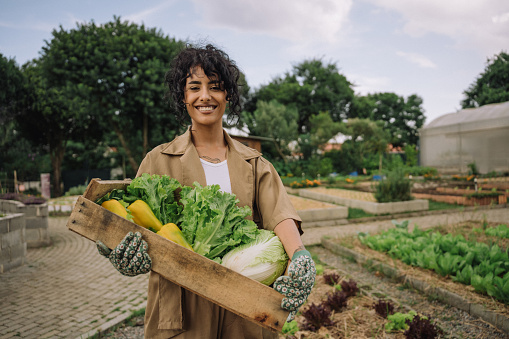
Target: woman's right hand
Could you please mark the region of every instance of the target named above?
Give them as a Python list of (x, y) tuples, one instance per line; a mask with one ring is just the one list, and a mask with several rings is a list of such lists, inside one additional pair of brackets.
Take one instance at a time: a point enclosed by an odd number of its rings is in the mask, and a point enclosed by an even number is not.
[(140, 232), (132, 233), (134, 232), (129, 232), (115, 249), (111, 250), (100, 241), (96, 241), (96, 245), (100, 254), (108, 258), (112, 264), (122, 275), (129, 276), (136, 276), (140, 274), (148, 273), (150, 271), (152, 264), (151, 259), (147, 252), (148, 248), (147, 241), (143, 240)]

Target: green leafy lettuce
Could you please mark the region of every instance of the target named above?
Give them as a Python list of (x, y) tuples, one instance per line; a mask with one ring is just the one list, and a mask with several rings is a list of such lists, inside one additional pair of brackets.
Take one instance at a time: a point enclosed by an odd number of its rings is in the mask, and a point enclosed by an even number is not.
[(180, 208), (175, 198), (175, 191), (181, 188), (181, 184), (177, 180), (166, 175), (152, 175), (145, 173), (139, 177), (135, 178), (127, 188), (127, 193), (122, 200), (129, 202), (133, 202), (138, 199), (145, 201), (150, 207), (159, 221), (164, 225), (171, 222), (175, 223)]
[(195, 181), (194, 187), (184, 186), (180, 193), (180, 203), (183, 207), (177, 223), (180, 227), (186, 240), (193, 248), (195, 252), (211, 259), (219, 258), (236, 246), (246, 243), (254, 239), (259, 231), (254, 221), (244, 219), (252, 213), (248, 206), (237, 207), (238, 200), (235, 195), (219, 191), (219, 185), (211, 185), (203, 187)]

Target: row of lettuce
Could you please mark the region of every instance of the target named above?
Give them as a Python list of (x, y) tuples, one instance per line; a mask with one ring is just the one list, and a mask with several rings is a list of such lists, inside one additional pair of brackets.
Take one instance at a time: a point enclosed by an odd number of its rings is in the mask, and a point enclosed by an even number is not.
[[(504, 303), (509, 303), (509, 257), (507, 249), (501, 249), (494, 240), (489, 243), (468, 240), (462, 235), (443, 234), (433, 230), (422, 230), (416, 226), (412, 231), (408, 231), (408, 222), (403, 222), (396, 227), (375, 235), (360, 233), (359, 238), (361, 243), (376, 251), (385, 252), (393, 258), (398, 259), (409, 265), (432, 270), (444, 277), (449, 277), (453, 280), (473, 287), (477, 292), (488, 295)], [(492, 237), (509, 238), (509, 227), (503, 223), (496, 227), (492, 227), (484, 229), (474, 227), (473, 232)]]

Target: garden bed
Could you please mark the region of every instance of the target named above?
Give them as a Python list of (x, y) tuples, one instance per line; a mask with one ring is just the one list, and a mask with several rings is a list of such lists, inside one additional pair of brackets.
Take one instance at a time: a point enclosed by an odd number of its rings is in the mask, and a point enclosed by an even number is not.
[(507, 196), (505, 192), (476, 192), (473, 190), (437, 187), (436, 189), (425, 189), (413, 190), (412, 195), (418, 199), (426, 199), (453, 204), (468, 206), (481, 206), (497, 204), (507, 204)]
[(332, 226), (344, 224), (347, 222), (348, 214), (348, 207), (340, 206), (312, 199), (308, 199), (293, 195), (289, 195), (291, 201), (302, 220), (302, 227), (304, 228), (328, 226)]
[[(474, 287), (470, 285), (465, 285), (442, 276), (430, 270), (408, 265), (399, 260), (395, 259), (384, 253), (375, 251), (362, 244), (357, 237), (351, 237), (334, 240), (323, 239), (322, 244), (327, 248), (335, 253), (349, 258), (367, 267), (377, 274), (389, 276), (397, 281), (404, 283), (432, 297), (482, 319), (509, 334), (509, 306), (498, 301), (491, 297), (474, 291)], [(468, 240), (473, 240), (490, 244), (495, 243), (502, 248), (509, 248), (509, 240), (486, 235), (484, 232), (472, 231), (476, 228), (482, 230), (487, 227), (496, 225), (485, 222), (467, 222), (459, 224), (438, 227), (434, 229), (443, 234), (462, 235)]]
[(358, 208), (375, 215), (401, 213), (419, 211), (424, 211), (429, 209), (429, 204), (427, 200), (418, 199), (408, 201), (381, 203), (376, 202), (372, 193), (336, 189), (316, 188), (309, 189), (299, 189), (299, 196), (336, 204), (346, 206), (352, 208)]

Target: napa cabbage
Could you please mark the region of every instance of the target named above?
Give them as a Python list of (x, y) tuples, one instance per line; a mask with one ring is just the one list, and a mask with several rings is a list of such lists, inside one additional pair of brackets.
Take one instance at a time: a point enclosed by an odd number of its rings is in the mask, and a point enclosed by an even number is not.
[(228, 252), (222, 259), (222, 265), (252, 279), (260, 282), (266, 285), (270, 285), (280, 276), (284, 273), (289, 259), (280, 240), (272, 231), (265, 230), (261, 230), (253, 241), (239, 246)]

